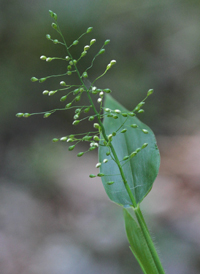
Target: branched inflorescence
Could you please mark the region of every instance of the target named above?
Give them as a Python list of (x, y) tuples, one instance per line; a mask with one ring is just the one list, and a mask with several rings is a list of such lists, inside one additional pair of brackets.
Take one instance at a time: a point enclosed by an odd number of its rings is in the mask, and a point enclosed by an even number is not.
[[(100, 146), (106, 146), (108, 149), (107, 156), (111, 156), (109, 160), (105, 158), (103, 161), (96, 164), (97, 168), (111, 160), (115, 161), (119, 165), (121, 162), (121, 166), (125, 165), (127, 162), (148, 145), (148, 143), (144, 143), (141, 147), (139, 147), (129, 155), (125, 155), (123, 159), (119, 159), (119, 163), (113, 152), (112, 141), (118, 134), (124, 134), (127, 130), (128, 127), (132, 128), (136, 130), (141, 130), (144, 134), (148, 134), (148, 130), (139, 128), (137, 124), (124, 125), (129, 117), (132, 117), (139, 113), (145, 112), (142, 107), (145, 103), (146, 98), (153, 93), (152, 89), (149, 90), (146, 97), (130, 112), (122, 112), (118, 109), (112, 109), (103, 107), (103, 101), (104, 95), (112, 91), (108, 88), (101, 89), (94, 86), (95, 82), (107, 73), (107, 72), (116, 62), (115, 60), (111, 60), (102, 74), (95, 79), (92, 83), (86, 85), (86, 80), (88, 77), (88, 72), (93, 66), (94, 62), (97, 57), (105, 52), (104, 47), (110, 43), (109, 39), (105, 41), (103, 45), (91, 61), (91, 65), (82, 72), (78, 69), (79, 61), (86, 56), (89, 50), (96, 41), (96, 39), (91, 39), (88, 45), (85, 45), (78, 59), (74, 59), (70, 51), (71, 48), (77, 46), (81, 38), (85, 35), (90, 33), (93, 28), (89, 27), (84, 33), (69, 46), (67, 44), (59, 26), (57, 20), (57, 16), (54, 12), (49, 11), (50, 15), (55, 21), (51, 24), (52, 28), (57, 31), (61, 38), (61, 42), (57, 39), (52, 39), (50, 34), (45, 35), (47, 39), (55, 44), (59, 44), (65, 47), (67, 54), (64, 58), (56, 57), (48, 57), (44, 55), (40, 55), (40, 59), (47, 62), (51, 62), (54, 60), (61, 60), (65, 62), (67, 69), (65, 73), (57, 75), (52, 75), (40, 78), (34, 77), (30, 78), (32, 82), (37, 82), (42, 83), (51, 78), (60, 77), (64, 78), (69, 77), (73, 74), (77, 75), (80, 83), (72, 85), (66, 83), (66, 79), (62, 79), (59, 84), (60, 88), (53, 90), (45, 90), (41, 93), (44, 95), (52, 96), (57, 93), (66, 93), (61, 96), (60, 101), (61, 103), (65, 102), (65, 106), (61, 108), (56, 108), (48, 111), (37, 113), (17, 113), (16, 117), (29, 117), (33, 115), (42, 114), (45, 119), (57, 111), (65, 111), (70, 109), (74, 109), (74, 119), (72, 123), (75, 126), (86, 120), (93, 122), (94, 131), (88, 132), (87, 133), (73, 134), (59, 138), (55, 138), (51, 141), (55, 142), (60, 141), (69, 143), (73, 143), (68, 147), (68, 151), (72, 151), (78, 143), (84, 141), (89, 143), (89, 147), (87, 151), (77, 153), (78, 158), (82, 156), (87, 152), (94, 150)], [(117, 119), (121, 116), (126, 118), (120, 127), (111, 134), (107, 135), (103, 126), (102, 120), (105, 116), (111, 119)], [(80, 103), (82, 96), (86, 92), (89, 101), (88, 105), (81, 105)], [(96, 108), (93, 101), (93, 95), (98, 96), (97, 101), (99, 105), (99, 109)], [(102, 173), (98, 173), (97, 175), (92, 174), (88, 175), (92, 178), (97, 176), (101, 177), (106, 175)], [(93, 110), (93, 115), (87, 115), (90, 110)], [(114, 181), (109, 181), (107, 185), (112, 185)]]

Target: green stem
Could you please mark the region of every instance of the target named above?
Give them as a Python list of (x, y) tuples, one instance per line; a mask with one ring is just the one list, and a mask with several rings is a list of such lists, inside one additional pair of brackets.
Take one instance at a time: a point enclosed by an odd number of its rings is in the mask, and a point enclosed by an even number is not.
[[(112, 143), (110, 143), (110, 148), (113, 155), (115, 161), (118, 167), (125, 187), (132, 203), (133, 208), (135, 212), (138, 222), (146, 242), (151, 254), (159, 274), (165, 274), (164, 270), (162, 266), (156, 250), (152, 240), (148, 229), (146, 224), (139, 206), (136, 202), (135, 198), (129, 186), (125, 176), (124, 172)], [(79, 78), (87, 93), (88, 98), (91, 104), (93, 110), (97, 117), (99, 124), (101, 128), (102, 134), (106, 142), (108, 142), (108, 138), (106, 134), (105, 129), (101, 120), (101, 117), (96, 108), (90, 95), (90, 93), (83, 81), (77, 68), (76, 64), (74, 64), (77, 74)], [(72, 56), (70, 53), (65, 40), (59, 28), (59, 32), (62, 38), (67, 51), (71, 59), (73, 60)]]
[(142, 213), (138, 204), (137, 208), (134, 208), (134, 211), (140, 227), (146, 242), (153, 259), (156, 267), (158, 271), (159, 274), (165, 274), (165, 272), (163, 268), (158, 255), (151, 237), (147, 226)]

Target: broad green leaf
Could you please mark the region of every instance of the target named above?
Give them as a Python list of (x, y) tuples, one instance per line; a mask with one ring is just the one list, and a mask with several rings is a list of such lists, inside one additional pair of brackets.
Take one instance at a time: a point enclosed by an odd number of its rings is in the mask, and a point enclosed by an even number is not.
[[(118, 119), (105, 116), (103, 123), (107, 136), (114, 132), (118, 133), (113, 137), (112, 144), (123, 167), (123, 171), (128, 183), (137, 203), (141, 202), (151, 189), (154, 181), (158, 173), (160, 162), (160, 156), (155, 137), (151, 129), (136, 117), (124, 117), (120, 114), (118, 114)], [(99, 160), (102, 164), (100, 168), (101, 173), (106, 174), (101, 178), (107, 194), (111, 200), (118, 204), (128, 207), (132, 205), (130, 198), (126, 190), (119, 172), (119, 169), (116, 163), (112, 158), (112, 153), (109, 157), (105, 154), (109, 151), (109, 147), (101, 145), (99, 148)], [(123, 113), (128, 113), (130, 112), (126, 109), (109, 95), (107, 94), (104, 107), (114, 110), (118, 109)], [(147, 147), (143, 149), (135, 156), (128, 161), (123, 161), (124, 157), (129, 155), (138, 148), (142, 147), (143, 143), (148, 143)], [(131, 125), (135, 123), (138, 127), (133, 129)], [(128, 129), (124, 134), (120, 131), (124, 129)], [(102, 163), (104, 159), (108, 159), (108, 163)], [(148, 130), (148, 134), (144, 133), (142, 129)], [(115, 182), (112, 184), (108, 184), (108, 182)]]
[(124, 211), (124, 215), (126, 232), (128, 240), (131, 246), (130, 247), (134, 255), (141, 267), (144, 273), (145, 274), (159, 274), (156, 267), (150, 251), (149, 250), (147, 244), (140, 228), (135, 220), (131, 215), (125, 208)]

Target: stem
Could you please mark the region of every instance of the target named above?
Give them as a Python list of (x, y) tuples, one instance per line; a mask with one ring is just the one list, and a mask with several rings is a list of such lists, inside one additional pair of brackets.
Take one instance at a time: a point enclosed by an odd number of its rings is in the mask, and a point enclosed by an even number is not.
[[(119, 160), (115, 150), (111, 142), (110, 144), (110, 148), (112, 152), (113, 156), (114, 159), (118, 167), (125, 187), (132, 203), (133, 208), (136, 215), (137, 220), (143, 234), (144, 238), (146, 242), (155, 264), (159, 274), (165, 274), (164, 270), (162, 266), (156, 250), (152, 240), (148, 229), (139, 206), (136, 202), (135, 198), (129, 186), (124, 173), (123, 170), (122, 166)], [(74, 64), (77, 74), (81, 82), (87, 93), (88, 98), (91, 104), (92, 108), (94, 112), (97, 117), (99, 124), (101, 128), (102, 135), (106, 142), (108, 142), (108, 139), (106, 134), (105, 129), (101, 120), (101, 117), (96, 108), (90, 95), (90, 93), (88, 89), (84, 83), (77, 67), (76, 64)], [(62, 38), (68, 54), (73, 61), (73, 59), (71, 53), (70, 53), (65, 40), (60, 30), (59, 26), (58, 25), (59, 31), (59, 32)]]
[(147, 226), (142, 213), (140, 209), (139, 204), (138, 204), (137, 208), (134, 208), (134, 211), (136, 215), (138, 222), (144, 237), (150, 252), (154, 261), (154, 262), (159, 274), (165, 274), (165, 272), (163, 268), (158, 255), (151, 237)]

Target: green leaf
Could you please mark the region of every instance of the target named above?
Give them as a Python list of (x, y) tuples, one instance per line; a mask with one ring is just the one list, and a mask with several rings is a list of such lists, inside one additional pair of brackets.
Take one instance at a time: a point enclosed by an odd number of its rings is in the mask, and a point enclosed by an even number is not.
[[(104, 112), (105, 116), (103, 123), (107, 135), (117, 132), (116, 136), (112, 136), (112, 144), (121, 163), (128, 184), (135, 198), (137, 204), (141, 202), (151, 189), (154, 181), (158, 173), (160, 162), (160, 156), (155, 137), (151, 129), (143, 123), (135, 116), (128, 115), (128, 113), (132, 114), (109, 95), (106, 95), (105, 103), (104, 107), (114, 110), (120, 110), (122, 114), (118, 114), (118, 119), (114, 119), (111, 117), (107, 117), (108, 112)], [(109, 149), (110, 147), (103, 145), (103, 141), (99, 148), (99, 162), (102, 163), (105, 158), (110, 160), (106, 163), (101, 165), (100, 170), (105, 176), (101, 178), (107, 194), (111, 200), (118, 204), (128, 207), (132, 205), (130, 198), (126, 190), (119, 172), (119, 168), (114, 160), (112, 160), (113, 155), (107, 156)], [(123, 160), (124, 157), (132, 154), (130, 160)], [(148, 143), (147, 147), (140, 149), (144, 143)], [(123, 128), (127, 128), (127, 132), (120, 133)], [(115, 181), (112, 185), (106, 183), (110, 181)], [(137, 127), (131, 127), (131, 125), (137, 125)], [(136, 153), (132, 152), (139, 151)]]
[(131, 246), (130, 247), (131, 250), (141, 267), (144, 273), (145, 274), (159, 274), (156, 267), (153, 259), (141, 230), (139, 226), (135, 220), (131, 215), (125, 208), (124, 210), (124, 215), (126, 232), (128, 240)]

